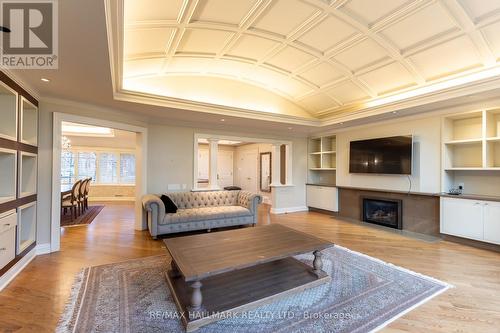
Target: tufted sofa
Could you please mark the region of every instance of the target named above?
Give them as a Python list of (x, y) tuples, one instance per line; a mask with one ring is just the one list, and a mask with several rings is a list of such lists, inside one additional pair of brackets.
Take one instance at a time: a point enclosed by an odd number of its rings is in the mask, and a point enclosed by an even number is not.
[(177, 213), (165, 213), (165, 207), (160, 198), (161, 195), (145, 195), (142, 199), (143, 206), (147, 213), (148, 225), (149, 231), (154, 239), (158, 235), (231, 226), (253, 224), (257, 224), (257, 208), (263, 199), (260, 195), (245, 191), (211, 191), (209, 192), (176, 192), (167, 194), (178, 208)]

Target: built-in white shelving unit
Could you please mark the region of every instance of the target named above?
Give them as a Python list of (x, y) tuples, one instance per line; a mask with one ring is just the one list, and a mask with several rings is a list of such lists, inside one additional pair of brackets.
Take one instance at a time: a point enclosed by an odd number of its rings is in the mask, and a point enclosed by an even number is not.
[(0, 137), (3, 138), (15, 141), (17, 140), (18, 109), (17, 106), (18, 96), (16, 92), (1, 81), (0, 82)]
[(310, 138), (308, 141), (308, 167), (309, 171), (308, 178), (309, 183), (335, 184), (336, 172), (336, 153), (337, 147), (335, 134), (326, 136)]
[(37, 193), (37, 187), (36, 189), (37, 181), (37, 155), (35, 154), (25, 152), (21, 152), (19, 159), (19, 173), (20, 197), (24, 197), (32, 195)]
[(446, 192), (460, 184), (465, 184), (464, 192), (468, 193), (475, 192), (486, 195), (500, 195), (500, 188), (496, 191), (493, 186), (489, 186), (488, 182), (500, 182), (500, 173), (494, 173), (500, 170), (500, 109), (492, 109), (467, 112), (443, 117), (442, 128), (442, 140), (443, 144), (442, 155), (443, 174), (442, 181), (442, 191)]
[(17, 162), (17, 151), (8, 149), (0, 148), (0, 203), (11, 201), (16, 198)]
[(22, 97), (21, 100), (21, 127), (21, 142), (30, 145), (37, 146), (38, 142), (38, 108), (31, 103), (26, 98)]
[(36, 202), (32, 202), (18, 208), (18, 221), (17, 244), (17, 254), (21, 253), (32, 244), (35, 242), (36, 236), (36, 213), (37, 207)]

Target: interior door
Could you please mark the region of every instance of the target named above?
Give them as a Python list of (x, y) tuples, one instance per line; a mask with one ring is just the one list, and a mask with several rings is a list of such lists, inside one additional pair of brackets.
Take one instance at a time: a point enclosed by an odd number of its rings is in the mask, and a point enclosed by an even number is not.
[(198, 153), (198, 174), (197, 172), (198, 177), (197, 181), (198, 183), (198, 187), (204, 187), (208, 186), (209, 174), (209, 149), (199, 148)]
[(233, 151), (226, 151), (218, 150), (218, 184), (220, 188), (224, 188), (224, 187), (233, 185)]
[(257, 192), (258, 178), (257, 174), (258, 158), (258, 151), (247, 151), (241, 153), (239, 157), (238, 164), (239, 186), (244, 190), (256, 193)]
[(490, 242), (497, 243), (495, 244), (500, 244), (500, 203), (492, 202), (483, 202), (484, 212), (484, 240)]

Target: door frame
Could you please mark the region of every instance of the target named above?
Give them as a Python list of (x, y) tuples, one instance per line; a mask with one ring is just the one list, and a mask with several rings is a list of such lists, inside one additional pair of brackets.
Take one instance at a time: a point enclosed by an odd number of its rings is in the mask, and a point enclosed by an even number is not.
[(193, 191), (199, 191), (205, 189), (198, 188), (196, 182), (198, 171), (198, 139), (206, 139), (210, 138), (214, 139), (223, 140), (238, 141), (255, 143), (278, 144), (284, 144), (289, 147), (287, 157), (287, 176), (286, 180), (287, 184), (283, 186), (292, 186), (292, 174), (293, 146), (292, 141), (275, 139), (238, 136), (225, 135), (214, 133), (194, 133), (193, 148)]
[(52, 180), (52, 196), (50, 252), (55, 252), (60, 250), (60, 241), (61, 233), (60, 229), (61, 181), (60, 177), (61, 165), (61, 150), (62, 122), (71, 122), (94, 126), (107, 127), (136, 133), (136, 148), (135, 152), (136, 158), (136, 182), (135, 219), (135, 230), (145, 230), (147, 227), (145, 215), (143, 211), (141, 197), (147, 193), (147, 128), (123, 123), (88, 117), (55, 112), (53, 114), (53, 141)]

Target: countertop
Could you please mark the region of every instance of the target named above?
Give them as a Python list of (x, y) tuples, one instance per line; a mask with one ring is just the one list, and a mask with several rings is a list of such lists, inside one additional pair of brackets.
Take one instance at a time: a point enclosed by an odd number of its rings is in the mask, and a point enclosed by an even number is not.
[(314, 186), (329, 187), (337, 187), (337, 186), (333, 184), (329, 184), (315, 183), (306, 183), (306, 185)]
[(328, 187), (336, 187), (340, 189), (347, 189), (364, 191), (377, 192), (392, 193), (401, 194), (420, 195), (425, 196), (444, 197), (460, 199), (478, 200), (489, 201), (500, 202), (500, 196), (483, 195), (475, 194), (468, 194), (452, 195), (444, 192), (440, 193), (418, 192), (411, 192), (396, 190), (379, 189), (358, 187), (352, 186), (346, 186), (329, 184), (313, 183), (306, 183), (306, 185)]
[(441, 193), (440, 196), (442, 197), (446, 197), (460, 199), (479, 200), (500, 202), (500, 196), (479, 195), (473, 194), (467, 194), (453, 195), (445, 193)]

